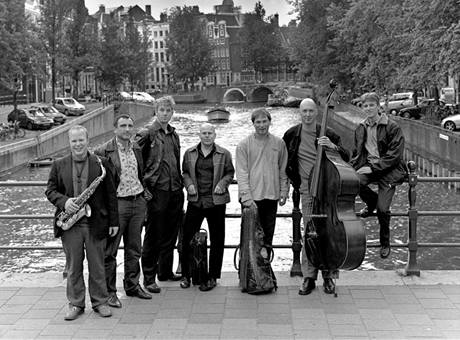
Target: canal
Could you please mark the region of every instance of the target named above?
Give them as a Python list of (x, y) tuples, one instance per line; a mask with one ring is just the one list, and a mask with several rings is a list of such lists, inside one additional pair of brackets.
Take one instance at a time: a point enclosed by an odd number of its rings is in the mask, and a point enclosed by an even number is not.
[[(53, 246), (60, 245), (60, 239), (54, 239), (50, 220), (0, 220), (0, 239), (1, 245)], [(0, 269), (4, 272), (29, 272), (62, 271), (65, 262), (62, 250), (2, 250), (0, 254)], [(1, 187), (0, 192), (0, 214), (49, 214), (55, 211), (44, 195), (45, 187)], [(244, 104), (226, 107), (231, 112), (230, 123), (216, 125), (217, 137), (216, 142), (228, 149), (234, 157), (236, 145), (240, 140), (253, 131), (249, 113), (259, 105)], [(176, 127), (181, 139), (182, 151), (198, 142), (198, 126), (207, 120), (205, 112), (212, 107), (208, 105), (178, 105), (171, 124)], [(460, 217), (420, 217), (418, 224), (418, 231), (419, 242), (460, 242)], [(448, 190), (441, 184), (423, 183), (417, 185), (417, 208), (421, 210), (458, 210), (460, 205), (460, 195)], [(418, 260), (422, 270), (435, 269), (460, 269), (460, 252), (455, 248), (423, 248), (419, 250)], [(407, 260), (407, 252), (405, 248), (393, 249), (389, 259), (381, 260), (378, 255), (378, 248), (369, 248), (360, 270), (382, 269), (389, 270), (403, 268)], [(270, 108), (272, 115), (271, 133), (281, 137), (286, 130), (297, 122), (296, 108)], [(25, 168), (5, 176), (0, 180), (47, 180), (49, 167), (42, 168)], [(277, 222), (273, 244), (290, 244), (292, 240), (292, 223), (290, 219), (280, 218)], [(407, 218), (395, 218), (391, 222), (391, 239), (393, 243), (405, 243), (407, 239)], [(288, 249), (275, 249), (274, 270), (289, 270), (292, 260), (292, 252)], [(404, 184), (398, 187), (392, 206), (392, 211), (406, 211), (408, 204), (407, 193), (408, 185)], [(226, 244), (239, 244), (240, 226), (240, 219), (227, 219)], [(368, 242), (378, 243), (378, 224), (375, 217), (364, 220)], [(227, 213), (240, 213), (240, 208), (237, 199), (237, 185), (231, 185), (232, 202), (227, 206)], [(224, 271), (233, 271), (233, 257), (234, 249), (226, 249), (224, 260)], [(284, 207), (279, 207), (279, 212), (291, 213), (292, 199)], [(360, 209), (363, 205), (358, 196), (356, 208)], [(122, 265), (123, 257), (120, 251), (118, 264)], [(103, 141), (98, 140), (93, 145)]]

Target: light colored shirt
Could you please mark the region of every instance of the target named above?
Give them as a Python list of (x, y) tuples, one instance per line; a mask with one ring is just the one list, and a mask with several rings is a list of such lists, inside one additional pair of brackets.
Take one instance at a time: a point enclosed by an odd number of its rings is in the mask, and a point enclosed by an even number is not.
[(377, 128), (378, 122), (380, 118), (376, 121), (372, 121), (368, 119), (366, 120), (365, 124), (367, 133), (367, 137), (365, 143), (365, 147), (368, 153), (368, 157), (367, 159), (369, 163), (372, 163), (380, 158), (380, 157), (377, 144)]
[(131, 196), (139, 194), (144, 190), (138, 176), (138, 164), (132, 147), (132, 143), (130, 141), (127, 147), (125, 147), (117, 140), (118, 153), (119, 157), (121, 166), (120, 182), (117, 189), (117, 197), (122, 197)]
[(317, 152), (315, 144), (316, 136), (316, 125), (313, 129), (307, 129), (302, 126), (301, 133), (301, 141), (299, 145), (298, 156), (298, 163), (299, 173), (301, 180), (300, 192), (302, 193), (309, 190), (309, 179), (311, 171), (315, 163), (316, 159)]
[(242, 202), (252, 199), (256, 201), (266, 199), (277, 200), (282, 196), (287, 197), (289, 188), (288, 183), (288, 179), (285, 171), (288, 157), (286, 146), (283, 140), (271, 134), (262, 140), (256, 139), (255, 134), (252, 134), (239, 143), (236, 149), (236, 175), (238, 183), (239, 197)]

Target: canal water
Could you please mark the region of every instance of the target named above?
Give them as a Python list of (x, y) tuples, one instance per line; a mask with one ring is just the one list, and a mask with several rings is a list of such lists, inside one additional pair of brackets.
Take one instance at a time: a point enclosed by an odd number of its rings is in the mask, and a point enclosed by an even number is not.
[[(60, 239), (54, 239), (50, 220), (0, 220), (0, 245), (53, 246), (60, 245)], [(4, 272), (29, 272), (62, 271), (65, 262), (62, 250), (2, 250), (0, 254), (0, 270)], [(45, 187), (0, 187), (0, 214), (52, 214), (54, 209), (44, 196)], [(230, 122), (216, 125), (217, 137), (216, 142), (230, 150), (234, 158), (235, 149), (238, 142), (253, 131), (249, 113), (259, 105), (244, 104), (226, 107), (231, 113)], [(205, 112), (212, 107), (208, 105), (179, 105), (171, 123), (176, 127), (181, 139), (182, 151), (198, 142), (198, 131), (200, 124), (207, 121)], [(418, 232), (419, 242), (460, 242), (460, 217), (420, 217), (418, 224)], [(442, 184), (421, 183), (417, 185), (417, 206), (419, 210), (458, 210), (460, 206), (460, 195), (446, 190)], [(460, 253), (458, 248), (423, 248), (419, 251), (418, 260), (422, 269), (460, 269)], [(378, 255), (378, 248), (369, 248), (360, 270), (384, 269), (389, 270), (403, 268), (407, 261), (407, 248), (394, 248), (389, 258), (383, 261)], [(268, 108), (272, 114), (271, 132), (280, 137), (291, 126), (297, 123), (298, 117), (295, 108)], [(25, 168), (1, 178), (1, 180), (47, 180), (50, 167), (42, 168)], [(290, 219), (280, 218), (277, 222), (274, 238), (274, 244), (292, 244), (292, 223)], [(408, 234), (407, 228), (408, 222), (407, 218), (399, 218), (393, 217), (391, 223), (391, 242), (402, 244), (407, 242)], [(289, 270), (292, 260), (292, 252), (288, 249), (276, 249), (273, 265), (275, 270)], [(240, 219), (227, 219), (226, 244), (235, 245), (239, 243), (240, 227)], [(392, 206), (392, 211), (406, 211), (408, 206), (407, 183), (398, 187)], [(364, 222), (368, 242), (378, 243), (378, 224), (376, 218), (367, 218)], [(232, 202), (227, 206), (227, 213), (240, 213), (240, 207), (237, 201), (237, 185), (231, 185)], [(224, 271), (234, 271), (233, 260), (234, 249), (226, 249), (224, 260)], [(279, 208), (279, 212), (289, 213), (293, 207), (291, 198), (285, 206)], [(358, 211), (363, 205), (358, 196), (356, 207)], [(118, 259), (121, 266), (124, 252), (120, 251)]]

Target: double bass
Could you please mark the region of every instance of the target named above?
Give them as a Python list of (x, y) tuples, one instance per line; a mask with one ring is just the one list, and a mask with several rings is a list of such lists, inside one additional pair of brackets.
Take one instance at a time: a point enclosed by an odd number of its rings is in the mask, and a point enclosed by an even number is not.
[[(359, 178), (353, 167), (343, 160), (337, 151), (328, 149), (318, 144), (316, 161), (314, 166), (310, 184), (310, 188), (312, 199), (312, 218), (307, 224), (307, 229), (305, 235), (305, 249), (308, 257), (314, 266), (322, 270), (334, 270), (339, 269), (352, 270), (360, 266), (364, 258), (366, 250), (366, 239), (364, 227), (361, 220), (357, 217), (354, 210), (355, 198), (359, 191)], [(325, 136), (329, 103), (335, 91), (336, 84), (332, 80), (330, 84), (332, 90), (327, 98), (321, 124), (320, 136)]]

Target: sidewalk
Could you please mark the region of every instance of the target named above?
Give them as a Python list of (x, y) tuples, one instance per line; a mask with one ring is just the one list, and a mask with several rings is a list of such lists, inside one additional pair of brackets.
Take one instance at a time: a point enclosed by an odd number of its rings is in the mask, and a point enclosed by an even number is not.
[[(15, 338), (38, 339), (77, 339), (81, 338), (118, 339), (134, 338), (147, 339), (340, 339), (348, 338), (373, 339), (460, 339), (460, 271), (423, 271), (420, 278), (402, 277), (391, 271), (354, 271), (340, 273), (341, 277), (337, 282), (337, 298), (323, 293), (320, 286), (309, 296), (299, 296), (297, 292), (301, 278), (290, 278), (286, 272), (277, 273), (279, 287), (277, 292), (269, 295), (256, 296), (240, 293), (236, 273), (225, 273), (218, 286), (210, 292), (200, 292), (196, 286), (186, 290), (179, 288), (177, 282), (159, 282), (163, 292), (154, 295), (152, 300), (141, 300), (127, 297), (121, 288), (118, 293), (123, 305), (123, 309), (112, 309), (113, 317), (104, 319), (92, 312), (88, 298), (85, 314), (75, 321), (64, 321), (63, 317), (66, 310), (65, 285), (60, 273), (26, 274), (0, 274), (0, 337), (7, 339)], [(122, 282), (119, 276), (118, 285)]]

